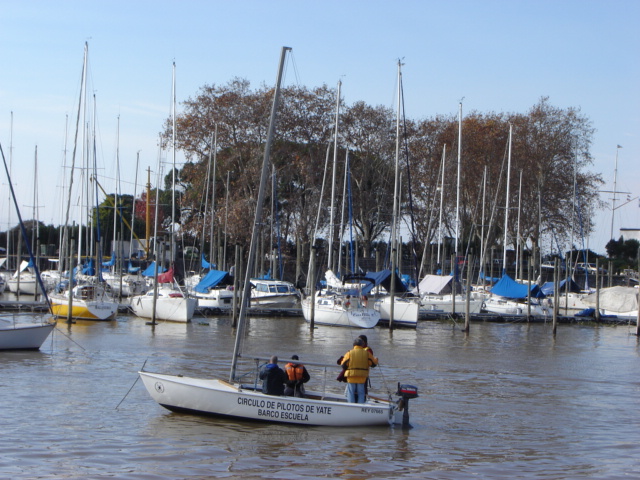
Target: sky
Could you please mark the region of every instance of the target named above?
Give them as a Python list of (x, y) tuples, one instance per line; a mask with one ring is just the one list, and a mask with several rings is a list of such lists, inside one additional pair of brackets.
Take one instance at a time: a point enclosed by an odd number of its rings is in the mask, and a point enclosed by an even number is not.
[[(283, 85), (336, 86), (340, 79), (346, 104), (358, 101), (395, 108), (397, 81), (397, 60), (401, 59), (406, 116), (417, 120), (441, 114), (456, 115), (460, 101), (465, 111), (525, 113), (543, 97), (549, 97), (550, 104), (561, 108), (578, 107), (596, 129), (591, 150), (595, 162), (589, 170), (603, 175), (603, 190), (620, 192), (612, 217), (612, 193), (600, 194), (610, 207), (598, 213), (596, 230), (585, 242), (585, 246), (604, 255), (614, 218), (613, 237), (619, 238), (621, 228), (640, 228), (640, 139), (640, 0), (405, 0), (401, 1), (355, 0), (292, 1), (166, 0), (58, 0), (0, 1), (0, 141), (7, 160), (23, 218), (32, 218), (35, 204), (40, 222), (57, 225), (63, 223), (65, 162), (71, 159), (85, 43), (88, 43), (88, 90), (95, 98), (98, 174), (107, 193), (116, 190), (116, 158), (120, 161), (121, 192), (140, 195), (150, 168), (154, 184), (159, 159), (168, 157), (158, 149), (158, 136), (171, 112), (173, 62), (178, 115), (183, 101), (195, 97), (204, 85), (224, 85), (236, 77), (248, 79), (253, 87), (274, 86), (282, 46), (293, 48)], [(7, 177), (0, 174), (0, 231), (18, 223), (15, 211), (10, 203)], [(33, 176), (37, 148), (37, 188)]]

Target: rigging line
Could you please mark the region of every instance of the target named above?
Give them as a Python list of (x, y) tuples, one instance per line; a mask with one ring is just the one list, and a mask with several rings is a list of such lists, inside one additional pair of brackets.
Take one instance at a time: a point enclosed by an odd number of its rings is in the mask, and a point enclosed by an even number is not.
[[(118, 408), (126, 398), (129, 394), (138, 381), (140, 377), (141, 376), (137, 375), (136, 379), (125, 395), (115, 408), (116, 411)], [(143, 371), (146, 364), (148, 358), (144, 361), (143, 365), (140, 370)]]

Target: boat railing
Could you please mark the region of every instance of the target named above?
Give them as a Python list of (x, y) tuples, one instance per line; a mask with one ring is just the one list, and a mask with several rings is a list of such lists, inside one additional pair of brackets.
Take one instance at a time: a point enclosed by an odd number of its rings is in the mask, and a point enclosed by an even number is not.
[[(305, 362), (289, 359), (278, 358), (283, 363), (293, 363), (311, 367), (316, 367), (312, 381), (317, 379), (315, 373), (320, 370), (321, 375), (319, 387), (312, 389), (323, 397), (321, 398), (329, 397), (333, 398), (337, 395), (336, 390), (329, 390), (329, 386), (335, 383), (335, 377), (339, 372), (340, 366), (336, 364), (330, 364), (321, 362), (303, 361)], [(235, 381), (242, 384), (242, 379), (254, 374), (253, 387), (256, 390), (261, 390), (259, 374), (261, 368), (270, 362), (270, 358), (263, 357), (247, 356), (239, 355), (239, 358), (243, 358), (247, 360), (251, 359), (255, 366), (254, 370), (236, 376)], [(328, 377), (332, 384), (327, 382)]]

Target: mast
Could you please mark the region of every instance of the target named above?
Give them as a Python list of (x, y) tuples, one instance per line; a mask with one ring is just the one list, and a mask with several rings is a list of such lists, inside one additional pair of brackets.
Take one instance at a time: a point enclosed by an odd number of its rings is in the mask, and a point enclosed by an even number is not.
[[(444, 144), (441, 165), (441, 171), (442, 173), (440, 191), (440, 203), (439, 222), (438, 229), (439, 235), (438, 239), (437, 262), (440, 266), (441, 258), (441, 249), (443, 241), (442, 220), (443, 213), (444, 191), (445, 166), (446, 150), (446, 144)], [(442, 266), (440, 271), (443, 271)]]
[(250, 246), (247, 262), (241, 303), (229, 381), (234, 382), (237, 363), (240, 353), (240, 345), (244, 332), (244, 326), (250, 294), (250, 282), (251, 276), (254, 266), (259, 233), (262, 222), (262, 211), (264, 202), (269, 166), (270, 151), (275, 129), (275, 121), (280, 94), (280, 87), (283, 74), (286, 52), (292, 49), (289, 47), (282, 47), (281, 55), (271, 113), (268, 133), (265, 146), (262, 168), (260, 183)]
[[(339, 234), (339, 242), (337, 270), (338, 277), (340, 277), (340, 271), (342, 267), (342, 243), (344, 236), (344, 227), (345, 205), (345, 200), (347, 197), (347, 180), (350, 173), (349, 166), (349, 150), (347, 147), (346, 151), (346, 155), (345, 164), (346, 166), (344, 174), (343, 191), (343, 200), (342, 204), (340, 225)], [(351, 273), (355, 273), (353, 268), (351, 268)], [(349, 196), (349, 202), (352, 200)]]
[(114, 194), (114, 208), (113, 231), (113, 241), (112, 252), (115, 258), (114, 271), (115, 274), (118, 270), (117, 266), (122, 259), (118, 260), (118, 253), (122, 250), (117, 247), (118, 244), (116, 231), (117, 232), (118, 204), (119, 173), (120, 169), (119, 156), (119, 139), (120, 117), (118, 114), (117, 121), (116, 152), (116, 174), (115, 178), (116, 182)]
[(130, 232), (130, 239), (129, 258), (129, 262), (132, 256), (133, 250), (134, 232), (135, 222), (136, 206), (137, 186), (139, 167), (139, 157), (140, 151), (138, 151), (136, 158), (136, 170), (134, 182), (134, 191), (132, 205), (132, 216)]
[(462, 131), (462, 101), (459, 104), (459, 120), (458, 145), (457, 168), (457, 177), (456, 200), (456, 219), (455, 242), (455, 247), (456, 263), (459, 250), (460, 220), (459, 212), (460, 208), (460, 198), (461, 164), (461, 153)]
[(481, 256), (480, 271), (482, 274), (482, 285), (486, 284), (485, 283), (485, 253), (484, 238), (485, 216), (486, 185), (487, 171), (487, 167), (485, 164), (483, 174), (483, 195), (482, 202), (481, 225), (481, 249), (480, 247)]
[[(68, 249), (70, 243), (69, 238), (70, 236), (68, 231), (69, 227), (69, 218), (71, 206), (71, 202), (75, 163), (76, 156), (78, 135), (80, 123), (81, 114), (86, 87), (86, 72), (88, 52), (88, 43), (85, 41), (83, 68), (81, 78), (82, 78), (81, 85), (75, 131), (71, 168), (66, 210), (64, 227), (63, 244), (66, 250)], [(70, 287), (70, 302), (71, 304), (72, 290)], [(64, 255), (65, 259), (70, 257), (70, 255)], [(71, 271), (71, 264), (69, 268)]]
[(337, 90), (336, 106), (335, 123), (334, 142), (333, 163), (332, 184), (331, 194), (330, 215), (329, 249), (328, 254), (328, 269), (333, 269), (333, 252), (334, 234), (335, 202), (335, 189), (336, 179), (337, 161), (338, 139), (338, 132), (341, 88), (341, 82), (339, 79)]
[(507, 176), (506, 187), (505, 210), (504, 239), (503, 240), (503, 275), (505, 275), (506, 271), (507, 233), (508, 226), (509, 208), (510, 184), (511, 157), (512, 147), (512, 123), (509, 126), (508, 153), (508, 161)]
[(622, 148), (620, 145), (617, 145), (616, 151), (615, 164), (614, 173), (613, 190), (612, 207), (611, 226), (611, 230), (610, 239), (613, 239), (615, 209), (616, 209), (615, 205), (617, 198), (616, 196), (617, 192), (617, 177), (618, 155), (619, 149)]
[[(516, 251), (516, 278), (523, 278), (523, 273), (520, 268), (521, 254), (520, 250), (521, 248), (520, 225), (521, 212), (522, 198), (522, 177), (524, 171), (520, 170), (519, 183), (518, 205), (517, 226)], [(519, 276), (517, 275), (519, 271)]]
[[(11, 189), (9, 189), (8, 206), (8, 213), (7, 220), (8, 218), (6, 242), (7, 247), (6, 251), (7, 263), (6, 267), (9, 272), (10, 268), (10, 251), (11, 243), (10, 239), (11, 237), (10, 233), (11, 227)], [(13, 138), (13, 111), (11, 111), (10, 139), (9, 150), (9, 168), (8, 166), (9, 176), (8, 181), (11, 182), (12, 166)], [(19, 267), (19, 259), (16, 262), (16, 271)], [(16, 257), (18, 259), (19, 251)]]
[[(216, 184), (217, 155), (217, 135), (218, 127), (216, 122), (214, 127), (213, 156), (212, 188), (211, 209), (210, 234), (210, 253), (209, 260), (210, 264), (214, 264), (215, 252), (214, 235), (215, 213)], [(216, 264), (220, 263), (218, 257)]]
[(397, 215), (399, 200), (399, 158), (400, 136), (401, 95), (401, 84), (402, 80), (401, 67), (401, 62), (399, 59), (397, 63), (398, 69), (398, 89), (397, 106), (396, 129), (395, 167), (394, 194), (393, 201), (391, 239), (391, 271), (390, 312), (389, 327), (391, 330), (393, 326), (394, 314), (395, 276), (396, 267), (397, 235)]
[(172, 166), (173, 164), (172, 173), (172, 218), (171, 229), (170, 252), (170, 264), (172, 264), (174, 260), (175, 244), (175, 198), (176, 170), (176, 152), (175, 148), (176, 136), (176, 97), (175, 74), (176, 65), (174, 60), (173, 64), (172, 77)]

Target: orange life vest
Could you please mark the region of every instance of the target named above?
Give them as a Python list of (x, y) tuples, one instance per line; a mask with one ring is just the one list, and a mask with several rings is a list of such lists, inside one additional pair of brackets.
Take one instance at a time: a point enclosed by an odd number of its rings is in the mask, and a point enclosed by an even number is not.
[(285, 365), (285, 371), (290, 381), (299, 381), (303, 379), (304, 367), (298, 364), (289, 363)]

